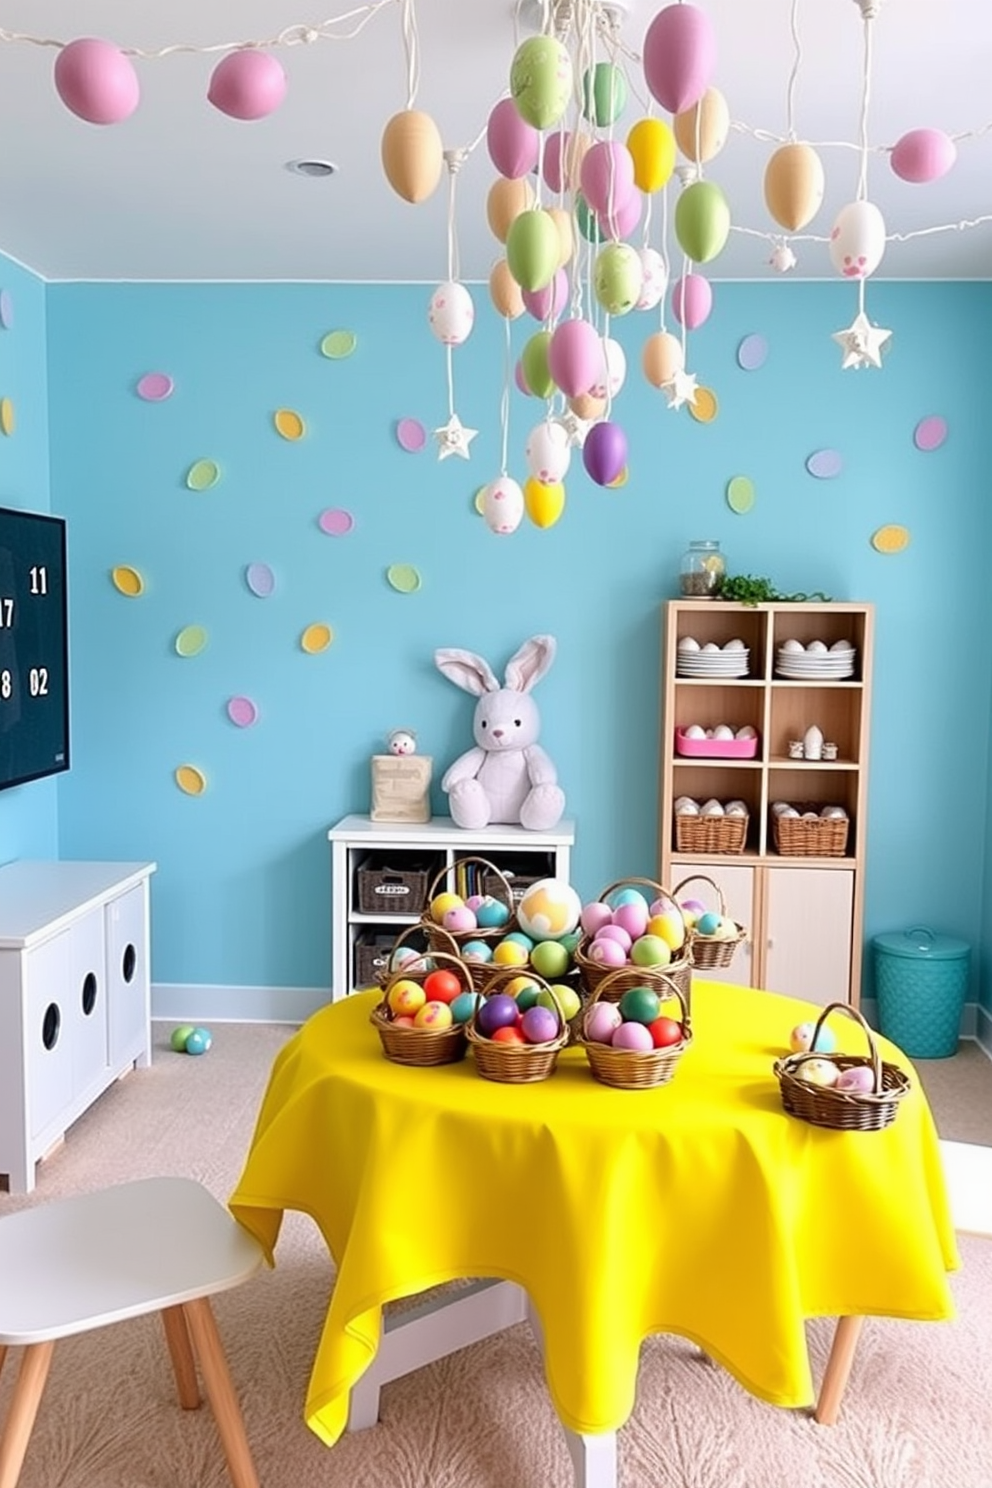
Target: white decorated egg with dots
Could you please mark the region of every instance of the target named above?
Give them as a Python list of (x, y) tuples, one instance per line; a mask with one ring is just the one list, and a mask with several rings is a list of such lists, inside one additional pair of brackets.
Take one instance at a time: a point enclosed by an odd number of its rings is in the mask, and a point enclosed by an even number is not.
[(504, 474), (486, 486), (483, 493), (483, 517), (490, 530), (499, 535), (511, 534), (519, 527), (525, 508), (523, 491), (517, 482)]
[(555, 420), (546, 420), (533, 428), (528, 436), (525, 447), (525, 456), (531, 475), (537, 480), (546, 484), (557, 484), (563, 480), (568, 471), (571, 457), (571, 448), (568, 435), (564, 427)]
[(428, 314), (429, 325), (436, 338), (444, 345), (458, 346), (466, 341), (472, 330), (474, 322), (474, 305), (468, 289), (458, 281), (448, 281), (438, 286), (431, 299)]

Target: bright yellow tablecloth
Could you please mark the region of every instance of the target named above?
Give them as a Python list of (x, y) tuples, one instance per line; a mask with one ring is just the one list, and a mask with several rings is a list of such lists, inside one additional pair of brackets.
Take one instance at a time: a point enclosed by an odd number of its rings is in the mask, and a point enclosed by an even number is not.
[[(875, 1314), (938, 1320), (954, 1315), (946, 1272), (959, 1264), (932, 1117), (916, 1080), (889, 1129), (866, 1133), (824, 1131), (784, 1114), (772, 1067), (795, 1024), (819, 1011), (800, 1001), (697, 979), (692, 994), (694, 1041), (669, 1085), (648, 1091), (615, 1091), (593, 1081), (583, 1051), (565, 1051), (551, 1080), (530, 1086), (504, 1086), (479, 1078), (472, 1059), (436, 1069), (406, 1068), (386, 1061), (368, 1017), (378, 993), (357, 994), (316, 1013), (277, 1056), (232, 1210), (273, 1254), (284, 1209), (308, 1212), (319, 1227), (339, 1268), (305, 1403), (307, 1424), (330, 1445), (346, 1426), (349, 1392), (378, 1347), (383, 1303), (459, 1277), (497, 1277), (519, 1282), (529, 1293), (543, 1325), (548, 1386), (561, 1421), (578, 1432), (599, 1433), (619, 1428), (633, 1408), (640, 1341), (653, 1332), (674, 1332), (696, 1341), (756, 1395), (781, 1406), (801, 1406), (813, 1399), (803, 1320), (818, 1315)], [(863, 1034), (835, 1014), (842, 1048), (863, 1052)], [(884, 1057), (912, 1066), (882, 1039)]]

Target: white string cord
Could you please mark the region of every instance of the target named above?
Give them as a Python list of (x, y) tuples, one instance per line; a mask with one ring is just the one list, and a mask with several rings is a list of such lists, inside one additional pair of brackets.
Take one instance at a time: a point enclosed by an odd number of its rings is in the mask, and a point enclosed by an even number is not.
[(864, 202), (867, 198), (867, 174), (869, 153), (868, 132), (868, 117), (871, 87), (872, 37), (873, 19), (867, 15), (863, 21), (864, 42), (862, 99), (859, 134), (860, 148), (860, 166), (856, 199)]
[(510, 396), (510, 383), (512, 375), (512, 356), (510, 326), (510, 316), (504, 316), (504, 375), (500, 406), (501, 438), (501, 476), (507, 476)]
[(407, 108), (411, 109), (415, 102), (420, 80), (419, 34), (414, 0), (402, 0), (402, 26), (404, 46), (406, 54), (408, 81)]
[(798, 23), (799, 0), (792, 0), (790, 19), (790, 31), (793, 44), (794, 56), (787, 87), (787, 134), (789, 142), (796, 141), (794, 99), (802, 58), (802, 51)]

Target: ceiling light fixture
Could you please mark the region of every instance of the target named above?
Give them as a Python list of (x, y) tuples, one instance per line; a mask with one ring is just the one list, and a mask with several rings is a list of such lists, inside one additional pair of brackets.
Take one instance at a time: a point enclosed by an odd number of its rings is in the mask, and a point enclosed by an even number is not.
[(304, 158), (286, 162), (286, 169), (293, 173), (312, 178), (326, 178), (336, 174), (339, 170), (338, 165), (330, 161), (321, 159)]

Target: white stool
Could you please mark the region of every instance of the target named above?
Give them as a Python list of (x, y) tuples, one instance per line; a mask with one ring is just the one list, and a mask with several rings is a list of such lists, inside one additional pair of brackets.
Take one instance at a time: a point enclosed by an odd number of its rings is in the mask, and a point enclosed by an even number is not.
[(16, 1487), (57, 1340), (160, 1310), (182, 1407), (195, 1410), (200, 1404), (193, 1347), (200, 1365), (234, 1488), (259, 1488), (209, 1295), (240, 1285), (257, 1271), (263, 1259), (259, 1245), (199, 1183), (185, 1178), (171, 1177), (143, 1180), (23, 1210), (0, 1220), (0, 1369), (8, 1347), (22, 1345), (25, 1349), (0, 1447), (0, 1488)]

